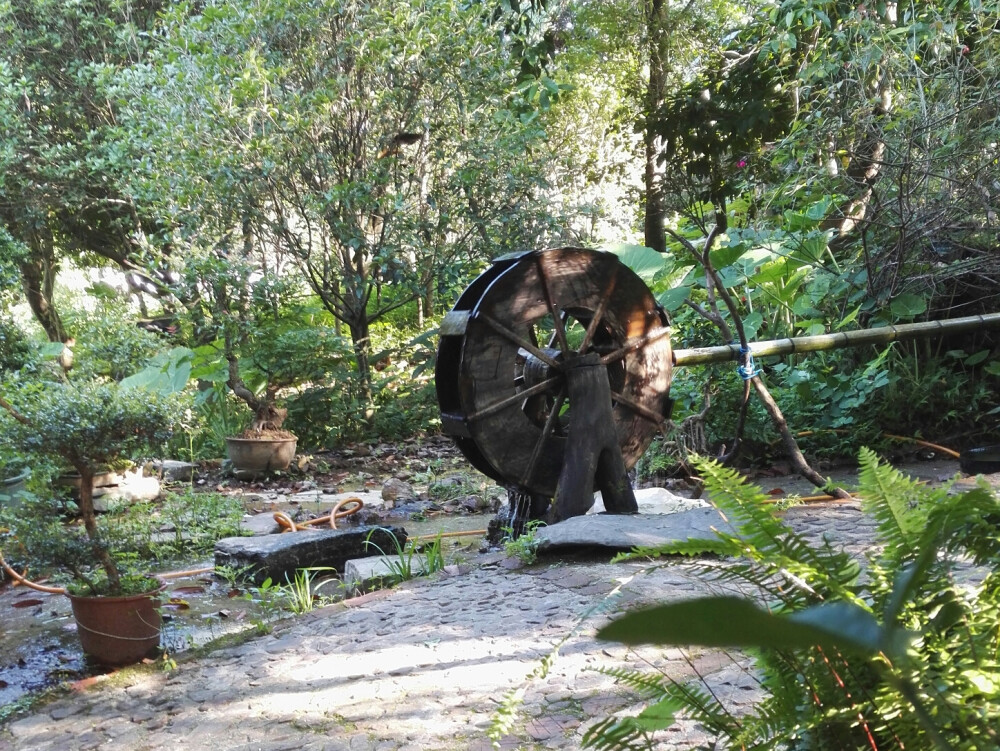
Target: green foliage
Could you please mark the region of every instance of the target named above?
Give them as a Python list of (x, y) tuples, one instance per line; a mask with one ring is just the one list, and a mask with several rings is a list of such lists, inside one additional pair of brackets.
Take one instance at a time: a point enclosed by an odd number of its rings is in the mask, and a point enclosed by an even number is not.
[(536, 532), (540, 526), (544, 526), (544, 522), (540, 520), (530, 520), (524, 524), (524, 529), (520, 535), (515, 536), (513, 528), (505, 528), (506, 538), (503, 543), (505, 553), (509, 556), (516, 557), (525, 565), (532, 565), (537, 559), (537, 550), (540, 542), (537, 537)]
[(285, 597), (285, 593), (281, 585), (277, 584), (268, 576), (259, 586), (250, 588), (246, 593), (246, 599), (255, 605), (258, 611), (258, 616), (254, 621), (254, 626), (259, 634), (268, 634), (272, 629), (272, 623), (280, 617)]
[[(384, 528), (376, 528), (367, 535), (364, 546), (373, 548), (386, 560), (390, 573), (390, 583), (394, 584), (410, 580), (417, 576), (428, 576), (442, 569), (444, 565), (441, 537), (436, 538), (426, 545), (422, 545), (413, 540), (409, 540), (403, 545), (392, 531)], [(391, 540), (393, 549), (388, 551), (384, 550), (371, 538), (377, 533), (381, 536), (387, 534)]]
[[(150, 566), (192, 557), (210, 555), (218, 539), (242, 534), (240, 527), (244, 508), (238, 497), (215, 493), (167, 492), (162, 501), (117, 505), (98, 518), (98, 539), (101, 546), (111, 551), (123, 575), (123, 585), (129, 586), (129, 577), (138, 580), (145, 579)], [(24, 503), (17, 511), (6, 511), (0, 523), (9, 532), (0, 544), (9, 561), (29, 568), (36, 576), (49, 575), (58, 580), (71, 576), (76, 587), (100, 594), (106, 586), (106, 576), (96, 565), (93, 555), (93, 544), (80, 526), (71, 524), (62, 502), (41, 496)]]
[(30, 361), (32, 350), (29, 340), (23, 330), (13, 321), (0, 313), (0, 373), (19, 370)]
[(154, 577), (144, 573), (137, 571), (131, 567), (138, 562), (123, 556), (118, 556), (117, 561), (120, 571), (118, 585), (112, 585), (103, 571), (94, 571), (91, 579), (85, 582), (77, 580), (68, 582), (66, 588), (70, 594), (87, 597), (104, 596), (128, 596), (155, 592), (163, 587), (163, 583)]
[(92, 591), (105, 590), (93, 574), (99, 565), (111, 594), (120, 594), (122, 587), (129, 584), (114, 550), (99, 528), (93, 506), (91, 480), (100, 467), (135, 458), (142, 451), (160, 448), (170, 436), (182, 407), (174, 396), (136, 389), (123, 388), (115, 383), (86, 382), (78, 383), (46, 383), (21, 391), (20, 420), (8, 419), (11, 439), (27, 453), (67, 464), (82, 476), (80, 510), (86, 534), (62, 534), (50, 526), (45, 526), (46, 534), (38, 539), (37, 555), (52, 565), (61, 566)]
[(374, 434), (383, 440), (398, 440), (422, 433), (438, 424), (439, 414), (433, 383), (427, 371), (416, 378), (397, 367), (382, 372), (373, 380), (372, 401), (366, 400), (362, 386), (355, 374), (348, 374), (336, 385), (313, 386), (291, 396), (285, 401), (288, 410), (287, 427), (297, 434), (304, 445), (330, 448), (371, 438)]
[(49, 575), (53, 573), (66, 572), (84, 582), (92, 578), (93, 560), (91, 546), (79, 527), (67, 527), (63, 518), (64, 510), (58, 502), (46, 497), (40, 497), (25, 503), (15, 512), (7, 507), (0, 509), (0, 525), (5, 532), (0, 537), (0, 547), (6, 560), (13, 565), (25, 568), (33, 575)]
[[(328, 584), (333, 583), (342, 587), (342, 583), (338, 578), (330, 577), (317, 582), (316, 578), (324, 572), (336, 571), (331, 567), (310, 567), (296, 570), (293, 580), (289, 581), (282, 589), (289, 609), (293, 614), (300, 615), (311, 611), (317, 606), (317, 600), (321, 605), (324, 600), (320, 597), (319, 590)], [(327, 599), (332, 601), (332, 597)]]
[(74, 353), (74, 378), (91, 379), (101, 377), (119, 381), (141, 369), (163, 348), (164, 342), (159, 336), (138, 326), (124, 304), (113, 301), (104, 301), (93, 310), (80, 312), (66, 317), (67, 327), (76, 342), (71, 346)]
[(84, 467), (92, 471), (122, 457), (135, 458), (144, 451), (162, 445), (171, 435), (182, 408), (179, 398), (139, 389), (126, 389), (114, 384), (85, 382), (81, 383), (53, 383), (32, 394), (18, 407), (29, 424), (11, 421), (10, 429), (25, 451), (36, 454), (57, 456), (78, 471)]
[(307, 285), (329, 314), (346, 325), (365, 398), (371, 386), (369, 326), (415, 298), (430, 295), (441, 273), (534, 239), (548, 229), (546, 205), (536, 195), (544, 177), (535, 160), (522, 158), (528, 149), (544, 150), (543, 133), (535, 118), (506, 109), (503, 103), (517, 85), (517, 63), (505, 54), (482, 54), (496, 43), (499, 26), (476, 6), (450, 1), (406, 4), (293, 0), (281, 3), (216, 2), (208, 12), (196, 12), (190, 3), (178, 3), (161, 14), (160, 35), (146, 66), (136, 66), (115, 80), (131, 146), (144, 154), (130, 182), (135, 194), (177, 220), (185, 244), (224, 256), (257, 254), (257, 244), (266, 244), (282, 262), (297, 267), (296, 280)]
[(596, 748), (637, 748), (653, 732), (670, 726), (679, 710), (703, 722), (709, 730), (735, 747), (861, 749), (899, 747), (969, 750), (996, 746), (1000, 711), (1000, 664), (995, 627), (1000, 601), (996, 568), (1000, 555), (1000, 500), (984, 486), (957, 495), (929, 488), (880, 463), (873, 451), (862, 451), (861, 493), (865, 510), (876, 518), (881, 545), (870, 557), (865, 578), (846, 554), (812, 547), (763, 506), (761, 493), (713, 462), (698, 461), (711, 495), (738, 529), (739, 537), (719, 533), (716, 540), (689, 541), (640, 554), (728, 553), (740, 558), (723, 566), (701, 568), (708, 577), (747, 582), (759, 590), (765, 609), (738, 597), (710, 597), (669, 604), (626, 615), (602, 629), (598, 636), (631, 643), (723, 645), (750, 648), (767, 695), (746, 717), (733, 717), (711, 692), (695, 684), (681, 685), (661, 677), (624, 672), (617, 676), (654, 698), (649, 711), (632, 718), (603, 720), (588, 731), (584, 746)]
[(185, 557), (210, 555), (218, 539), (242, 535), (241, 524), (244, 512), (243, 504), (238, 496), (212, 492), (195, 492), (186, 488), (183, 492), (167, 491), (159, 501), (119, 505), (100, 517), (99, 522), (102, 535), (114, 549), (139, 555), (146, 561), (164, 562)]

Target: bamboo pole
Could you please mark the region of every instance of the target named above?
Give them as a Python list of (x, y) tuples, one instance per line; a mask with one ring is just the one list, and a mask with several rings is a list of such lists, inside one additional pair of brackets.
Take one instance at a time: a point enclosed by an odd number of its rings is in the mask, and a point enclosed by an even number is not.
[[(757, 357), (812, 352), (873, 344), (879, 344), (960, 333), (979, 329), (1000, 327), (1000, 312), (938, 321), (895, 325), (837, 333), (754, 342), (749, 345), (752, 356)], [(678, 349), (673, 351), (674, 366), (685, 366), (741, 360), (740, 346), (736, 344), (709, 347)]]

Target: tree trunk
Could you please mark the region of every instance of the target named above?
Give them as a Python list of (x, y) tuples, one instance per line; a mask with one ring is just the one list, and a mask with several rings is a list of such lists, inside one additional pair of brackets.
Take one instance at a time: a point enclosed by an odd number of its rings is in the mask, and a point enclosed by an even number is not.
[(107, 549), (100, 541), (93, 501), (93, 491), (94, 471), (86, 464), (75, 467), (80, 475), (80, 501), (79, 505), (81, 517), (94, 555), (107, 575), (109, 594), (114, 595), (120, 595), (122, 590), (120, 576), (116, 565), (111, 555)]
[(370, 405), (372, 394), (371, 375), (370, 352), (371, 354), (369, 323), (366, 315), (363, 313), (355, 320), (348, 323), (351, 335), (359, 378), (360, 396), (364, 404)]
[(51, 244), (42, 238), (35, 238), (32, 243), (32, 251), (31, 256), (19, 264), (22, 280), (22, 286), (28, 303), (35, 317), (51, 342), (65, 342), (68, 337), (63, 323), (53, 303), (54, 285), (58, 269), (58, 265)]
[(855, 148), (845, 176), (854, 190), (821, 225), (823, 230), (833, 230), (835, 234), (830, 243), (831, 251), (835, 252), (846, 243), (855, 229), (870, 222), (869, 211), (875, 185), (880, 175), (886, 148), (886, 144), (881, 132), (884, 122), (892, 110), (892, 97), (891, 82), (886, 75), (879, 83), (877, 104), (873, 110), (864, 133)]
[(431, 279), (426, 285), (424, 297), (424, 309), (427, 316), (433, 317), (436, 300), (435, 297), (436, 283), (436, 279)]
[(649, 124), (652, 116), (662, 105), (665, 93), (665, 67), (668, 55), (667, 8), (664, 0), (646, 0), (646, 18), (649, 52), (649, 76), (647, 82), (645, 107), (646, 121), (644, 132), (644, 160), (645, 164), (644, 183), (645, 196), (644, 203), (644, 245), (660, 252), (666, 252), (665, 220), (666, 216), (663, 192), (663, 168), (660, 162), (663, 149), (662, 139)]

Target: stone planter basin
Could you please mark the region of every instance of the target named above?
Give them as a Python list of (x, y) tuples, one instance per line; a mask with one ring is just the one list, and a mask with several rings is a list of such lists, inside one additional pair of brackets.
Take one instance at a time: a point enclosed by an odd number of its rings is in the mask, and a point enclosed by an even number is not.
[(25, 470), (20, 473), (13, 476), (0, 479), (0, 506), (6, 506), (15, 508), (20, 505), (26, 493), (26, 482), (30, 475), (30, 470)]

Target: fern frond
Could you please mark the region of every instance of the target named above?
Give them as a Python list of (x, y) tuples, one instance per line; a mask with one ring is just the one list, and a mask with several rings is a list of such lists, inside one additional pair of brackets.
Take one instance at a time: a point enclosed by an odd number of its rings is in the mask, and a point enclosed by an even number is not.
[(817, 601), (834, 596), (857, 602), (857, 595), (854, 589), (859, 571), (857, 564), (846, 552), (836, 551), (827, 543), (816, 547), (777, 517), (765, 502), (767, 497), (735, 471), (711, 460), (696, 459), (695, 463), (713, 502), (738, 530), (738, 537), (717, 532), (718, 537), (739, 548), (741, 556), (765, 566), (768, 574), (785, 576), (788, 581), (804, 588)]
[(739, 733), (742, 727), (740, 721), (728, 711), (709, 690), (700, 687), (696, 682), (680, 683), (672, 680), (665, 692), (665, 697), (678, 702), (686, 716), (702, 724), (711, 735), (733, 738)]
[(886, 546), (886, 554), (897, 562), (909, 559), (916, 548), (925, 528), (930, 510), (946, 498), (946, 490), (933, 490), (908, 477), (889, 465), (882, 463), (875, 452), (863, 447), (860, 453), (860, 466), (859, 481), (862, 509), (877, 521), (879, 536)]
[(966, 552), (971, 555), (974, 562), (980, 565), (994, 566), (996, 561), (1000, 559), (1000, 501), (991, 488), (983, 486), (954, 496), (950, 496), (938, 503), (929, 515), (928, 528), (936, 530), (937, 538), (935, 544), (950, 553)]
[(596, 667), (593, 671), (613, 678), (617, 681), (626, 685), (635, 691), (650, 695), (661, 696), (666, 693), (669, 684), (661, 675), (654, 673), (644, 673), (630, 668), (610, 667)]
[(628, 552), (618, 554), (612, 559), (612, 563), (640, 559), (648, 559), (669, 556), (701, 556), (705, 555), (726, 556), (740, 556), (743, 552), (743, 546), (722, 538), (693, 538), (687, 540), (671, 542), (656, 546), (647, 546), (637, 547)]
[(597, 723), (586, 730), (582, 739), (582, 747), (597, 749), (601, 751), (641, 751), (652, 748), (647, 731), (638, 725), (634, 717), (609, 717)]

